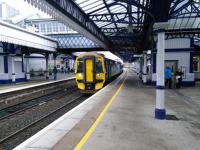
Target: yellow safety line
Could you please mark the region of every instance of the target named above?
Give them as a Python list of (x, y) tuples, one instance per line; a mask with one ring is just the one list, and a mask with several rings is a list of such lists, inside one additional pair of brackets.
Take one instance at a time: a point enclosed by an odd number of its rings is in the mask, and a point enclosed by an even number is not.
[[(110, 106), (118, 94), (122, 88), (127, 77), (127, 76), (126, 76), (122, 83), (116, 92), (112, 97), (104, 108), (101, 113), (98, 117), (97, 119), (90, 128), (81, 140), (76, 146), (74, 149), (75, 150), (81, 150), (83, 146), (87, 141), (90, 137), (91, 135), (94, 131), (104, 116)], [(125, 74), (127, 75), (127, 73)]]

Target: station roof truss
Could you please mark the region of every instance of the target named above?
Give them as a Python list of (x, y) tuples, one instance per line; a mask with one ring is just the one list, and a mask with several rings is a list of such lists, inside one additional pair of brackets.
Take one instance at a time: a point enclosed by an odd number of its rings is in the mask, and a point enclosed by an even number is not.
[(200, 1), (196, 0), (174, 0), (171, 2), (171, 6), (169, 12), (169, 18), (168, 23), (169, 23), (167, 31), (167, 35), (166, 37), (167, 39), (174, 38), (191, 38), (194, 45), (193, 45), (195, 48), (195, 45), (198, 46), (200, 45)]
[[(166, 30), (167, 38), (177, 38), (181, 37), (192, 38), (196, 41), (199, 40), (200, 26), (200, 4), (199, 0), (43, 0), (39, 1), (35, 0), (26, 0), (33, 5), (46, 12), (56, 19), (61, 21), (69, 25), (72, 29), (76, 30), (94, 42), (101, 47), (105, 48), (112, 51), (131, 51), (136, 52), (149, 49), (151, 48), (153, 39), (154, 31), (153, 27), (154, 23), (161, 22), (168, 22), (168, 26)], [(46, 7), (43, 7), (45, 3)]]
[(128, 49), (134, 50), (135, 47), (139, 47), (140, 43), (143, 38), (144, 32), (143, 33), (144, 27), (143, 26), (146, 14), (146, 12), (148, 9), (149, 4), (149, 0), (136, 0), (129, 2), (125, 0), (74, 0), (75, 2), (87, 15), (101, 30), (106, 36), (110, 42), (109, 48), (112, 50), (115, 50), (120, 48), (125, 50)]

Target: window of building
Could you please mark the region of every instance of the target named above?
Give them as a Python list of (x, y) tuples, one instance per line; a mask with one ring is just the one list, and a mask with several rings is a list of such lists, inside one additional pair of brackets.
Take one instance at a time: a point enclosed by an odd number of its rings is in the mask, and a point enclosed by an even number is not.
[(60, 28), (59, 29), (60, 32), (64, 32), (65, 30), (65, 25), (63, 24), (59, 24)]
[(41, 23), (43, 24), (40, 24), (40, 32), (43, 32), (43, 34), (46, 30), (45, 24)]
[(53, 32), (58, 32), (58, 23), (53, 23)]
[(200, 72), (200, 57), (194, 57), (193, 60), (193, 68), (194, 72)]
[(6, 12), (7, 16), (6, 17), (8, 18), (13, 17), (17, 15), (19, 15), (19, 10), (14, 9), (14, 8), (7, 5), (6, 8)]
[(0, 4), (0, 18), (2, 18), (2, 4)]
[(34, 24), (34, 27), (37, 29), (39, 29), (39, 24)]
[(53, 24), (49, 23), (47, 25), (47, 32), (52, 32), (52, 25)]

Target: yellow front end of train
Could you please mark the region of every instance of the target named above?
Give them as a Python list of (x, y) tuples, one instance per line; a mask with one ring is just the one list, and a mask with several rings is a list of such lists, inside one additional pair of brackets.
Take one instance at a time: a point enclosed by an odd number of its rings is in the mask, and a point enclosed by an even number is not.
[(82, 92), (87, 93), (93, 93), (98, 90), (102, 88), (104, 85), (106, 79), (105, 73), (106, 75), (105, 69), (104, 58), (102, 55), (98, 54), (94, 54), (88, 53), (90, 54), (84, 54), (77, 57), (76, 62), (76, 82), (79, 90), (80, 89)]

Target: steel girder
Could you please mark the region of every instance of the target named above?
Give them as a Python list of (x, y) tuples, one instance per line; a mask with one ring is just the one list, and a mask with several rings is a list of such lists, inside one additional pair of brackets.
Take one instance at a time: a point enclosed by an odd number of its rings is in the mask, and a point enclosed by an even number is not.
[(200, 21), (199, 23), (200, 15), (200, 6), (193, 0), (173, 0), (172, 3), (172, 5), (170, 11), (170, 19), (173, 20), (171, 19), (175, 20), (174, 23), (173, 29), (168, 30), (167, 33), (167, 38), (187, 38), (200, 39), (196, 37), (200, 37)]
[(58, 48), (61, 49), (71, 49), (69, 48), (73, 49), (78, 48), (76, 49), (85, 48), (99, 48), (99, 45), (96, 44), (82, 35), (78, 34), (55, 34), (51, 35), (47, 35), (52, 38), (58, 42)]
[(172, 7), (171, 7), (169, 15), (170, 15), (170, 19), (172, 17), (176, 17), (182, 15), (184, 15), (182, 14), (186, 12), (188, 13), (192, 12), (191, 11), (187, 9), (189, 5), (190, 7), (193, 2), (193, 0), (174, 0), (176, 1), (172, 1)]
[[(89, 11), (87, 14), (91, 20), (93, 20), (101, 30), (108, 38), (111, 42), (111, 49), (113, 48), (112, 45), (119, 44), (115, 42), (123, 43), (124, 47), (128, 40), (134, 42), (134, 38), (139, 39), (139, 38), (135, 36), (135, 34), (142, 33), (144, 14), (149, 12), (147, 8), (146, 8), (148, 0), (118, 0), (111, 2), (109, 2), (105, 0), (99, 0), (103, 2), (104, 6), (100, 7), (92, 11)], [(78, 1), (78, 5), (84, 10), (85, 7), (87, 7), (85, 3), (90, 3), (90, 0), (86, 1), (82, 1), (82, 2)], [(128, 38), (126, 37), (127, 41), (124, 40), (124, 37), (129, 34)], [(138, 45), (136, 44), (132, 44), (133, 46)], [(116, 38), (117, 36), (118, 40), (116, 42)], [(128, 28), (130, 24), (131, 28)], [(85, 11), (87, 12), (87, 8)], [(143, 35), (141, 34), (138, 36)], [(94, 9), (93, 6), (92, 9)], [(130, 46), (130, 44), (127, 45)]]
[[(179, 2), (179, 5), (175, 4), (173, 5), (173, 9), (170, 10), (170, 17), (171, 19), (186, 18), (190, 18), (194, 17), (195, 18), (200, 16), (200, 9), (199, 9), (200, 7), (194, 4), (196, 3), (192, 0), (186, 0), (188, 1), (184, 3), (183, 4), (184, 0), (182, 0), (182, 4), (183, 2), (182, 6)], [(175, 8), (178, 7), (177, 9)]]
[(171, 30), (166, 30), (166, 39), (181, 38), (187, 38), (200, 37), (200, 29), (173, 29)]
[[(130, 24), (131, 21), (131, 24), (135, 24), (137, 25), (139, 24), (140, 25), (144, 23), (141, 21), (142, 16), (138, 18), (136, 18), (132, 16), (130, 21), (130, 19), (128, 19), (129, 17), (129, 15), (135, 14), (139, 14), (141, 13), (142, 15), (142, 12), (133, 12), (129, 13), (118, 13), (106, 14), (102, 14), (90, 15), (90, 19), (94, 20), (92, 21), (105, 22), (120, 23)], [(114, 19), (111, 19), (112, 18)]]

